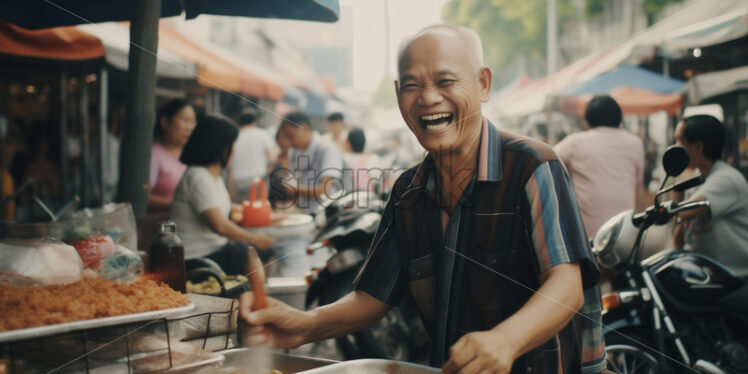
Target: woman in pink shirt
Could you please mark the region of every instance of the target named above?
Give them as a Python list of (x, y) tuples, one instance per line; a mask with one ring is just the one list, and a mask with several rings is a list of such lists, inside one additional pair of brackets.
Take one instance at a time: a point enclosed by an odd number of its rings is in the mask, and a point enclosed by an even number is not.
[(186, 165), (182, 164), (179, 159), (183, 149), (196, 125), (196, 116), (194, 108), (186, 101), (182, 99), (173, 99), (165, 104), (159, 111), (154, 129), (154, 141), (151, 151), (151, 158), (149, 178), (148, 212), (152, 215), (168, 215), (176, 187), (186, 169)]

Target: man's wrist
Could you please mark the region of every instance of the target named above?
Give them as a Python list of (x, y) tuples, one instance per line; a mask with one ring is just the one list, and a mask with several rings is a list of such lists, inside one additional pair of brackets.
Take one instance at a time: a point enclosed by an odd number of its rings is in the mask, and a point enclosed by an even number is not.
[(521, 333), (514, 332), (512, 328), (504, 323), (501, 323), (489, 331), (494, 334), (495, 334), (496, 338), (501, 340), (507, 343), (505, 347), (510, 347), (513, 351), (512, 358), (516, 360), (517, 357), (524, 353), (523, 351), (527, 344), (524, 337)]
[(302, 312), (302, 326), (303, 344), (314, 342), (321, 339), (316, 338), (319, 334), (318, 330), (321, 325), (321, 316), (318, 308), (316, 308), (311, 310)]

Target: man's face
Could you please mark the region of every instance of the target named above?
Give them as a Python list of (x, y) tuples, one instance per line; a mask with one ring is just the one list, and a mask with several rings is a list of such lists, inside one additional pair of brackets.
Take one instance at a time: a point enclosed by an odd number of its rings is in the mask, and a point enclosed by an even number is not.
[(328, 131), (332, 133), (333, 134), (340, 134), (344, 128), (344, 124), (343, 121), (328, 121), (327, 125), (328, 127)]
[(290, 142), (292, 147), (298, 149), (303, 149), (307, 146), (308, 140), (307, 142), (306, 132), (309, 131), (307, 126), (284, 123), (282, 126), (280, 135), (291, 141)]
[(431, 153), (449, 152), (461, 149), (466, 146), (480, 128), (482, 117), (480, 103), (488, 100), (490, 90), (491, 72), (486, 68), (477, 68), (468, 44), (459, 35), (443, 32), (425, 34), (411, 43), (404, 53), (400, 61), (400, 77), (397, 88), (399, 108), (404, 119), (423, 147)]
[(698, 142), (694, 143), (689, 142), (684, 136), (685, 126), (684, 122), (680, 122), (676, 127), (675, 136), (676, 144), (682, 146), (687, 150), (690, 157), (690, 162), (689, 166), (692, 167), (694, 166), (694, 162), (697, 157), (701, 156), (701, 150)]

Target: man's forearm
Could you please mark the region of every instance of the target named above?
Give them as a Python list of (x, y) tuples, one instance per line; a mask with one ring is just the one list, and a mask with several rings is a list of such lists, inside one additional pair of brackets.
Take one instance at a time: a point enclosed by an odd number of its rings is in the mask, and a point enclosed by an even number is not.
[(584, 302), (580, 268), (578, 264), (564, 264), (555, 266), (549, 270), (550, 274), (537, 293), (530, 298), (520, 310), (503, 322), (496, 326), (494, 330), (514, 340), (518, 350), (517, 357), (528, 352), (544, 343), (561, 331), (582, 307)]
[(390, 310), (389, 306), (362, 291), (354, 291), (332, 304), (320, 307), (308, 312), (311, 317), (309, 321), (310, 325), (304, 338), (306, 343), (342, 336), (346, 334), (362, 330), (377, 322)]

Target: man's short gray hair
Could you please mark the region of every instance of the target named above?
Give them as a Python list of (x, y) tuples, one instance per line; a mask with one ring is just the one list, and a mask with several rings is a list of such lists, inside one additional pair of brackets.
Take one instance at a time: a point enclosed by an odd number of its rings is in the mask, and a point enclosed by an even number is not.
[(423, 28), (411, 37), (404, 39), (399, 46), (398, 55), (398, 69), (400, 69), (403, 55), (412, 42), (424, 35), (429, 33), (442, 31), (451, 32), (461, 37), (467, 42), (470, 49), (476, 70), (484, 66), (483, 50), (480, 36), (473, 30), (463, 26), (447, 24), (436, 24)]

